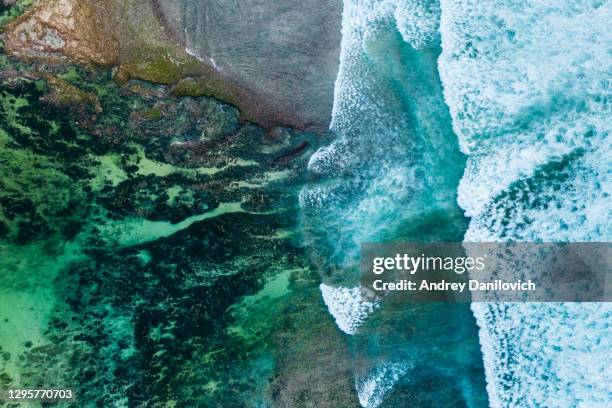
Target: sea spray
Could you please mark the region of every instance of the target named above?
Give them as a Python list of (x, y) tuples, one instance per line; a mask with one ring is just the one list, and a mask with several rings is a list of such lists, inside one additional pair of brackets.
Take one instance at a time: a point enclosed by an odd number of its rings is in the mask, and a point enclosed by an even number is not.
[[(469, 158), (459, 189), (459, 203), (471, 219), (465, 242), (508, 241), (609, 241), (612, 236), (610, 193), (612, 189), (610, 169), (610, 129), (609, 80), (612, 69), (609, 22), (612, 17), (612, 2), (606, 1), (511, 2), (491, 1), (466, 2), (443, 0), (441, 6), (441, 32), (443, 52), (439, 62), (445, 93), (461, 148)], [(612, 342), (609, 335), (609, 321), (612, 311), (608, 304), (588, 304), (530, 303), (526, 304), (474, 303), (472, 308), (480, 328), (480, 337), (491, 406), (605, 407), (610, 401), (610, 374), (608, 363), (612, 358)]]

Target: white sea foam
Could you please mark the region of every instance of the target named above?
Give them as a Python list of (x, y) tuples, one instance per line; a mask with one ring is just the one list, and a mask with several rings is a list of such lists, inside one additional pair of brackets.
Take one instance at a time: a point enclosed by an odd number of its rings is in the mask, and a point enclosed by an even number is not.
[[(405, 136), (409, 130), (409, 122), (397, 91), (389, 90), (388, 75), (383, 72), (386, 64), (369, 43), (379, 41), (387, 32), (395, 32), (395, 1), (361, 1), (345, 0), (342, 27), (342, 40), (339, 72), (335, 86), (334, 101), (330, 130), (337, 136), (333, 143), (320, 149), (311, 157), (308, 168), (312, 174), (324, 179), (331, 178), (328, 182), (314, 184), (303, 189), (300, 194), (300, 205), (304, 214), (324, 226), (322, 241), (332, 260), (342, 268), (358, 262), (360, 243), (374, 239), (387, 224), (386, 220), (401, 218), (402, 207), (397, 199), (406, 200), (413, 188), (415, 179), (409, 163), (398, 159), (407, 156), (411, 146)], [(321, 290), (326, 303), (341, 330), (353, 335), (375, 306), (361, 300), (359, 288), (347, 288), (322, 285)], [(347, 285), (358, 285), (357, 281)], [(387, 146), (395, 146), (392, 151)]]
[(410, 0), (400, 0), (397, 3), (394, 15), (397, 27), (404, 40), (410, 44), (416, 49), (421, 49), (439, 40), (439, 25), (440, 9), (438, 1)]
[(372, 370), (363, 378), (358, 379), (356, 382), (357, 395), (361, 406), (365, 408), (376, 408), (380, 406), (386, 396), (393, 388), (400, 378), (406, 374), (410, 367), (408, 364), (395, 362), (391, 363), (384, 363), (380, 364)]
[(358, 329), (369, 315), (381, 305), (379, 303), (366, 300), (362, 297), (361, 287), (345, 288), (347, 287), (335, 287), (321, 284), (320, 287), (323, 299), (330, 313), (334, 318), (337, 325), (344, 332), (350, 335), (357, 333)]
[[(609, 241), (612, 237), (612, 209), (610, 198), (612, 186), (609, 89), (612, 70), (612, 34), (608, 28), (612, 17), (612, 1), (507, 2), (490, 0), (468, 1), (442, 0), (441, 5), (441, 35), (443, 52), (438, 63), (447, 101), (462, 150), (470, 156), (459, 190), (459, 202), (471, 219), (465, 241)], [(566, 406), (605, 407), (612, 401), (612, 373), (609, 368), (612, 355), (610, 320), (612, 308), (609, 304), (526, 304), (476, 303), (471, 306), (478, 323), (491, 405), (497, 407)]]
[[(334, 92), (334, 101), (330, 130), (336, 137), (331, 144), (318, 150), (310, 159), (308, 169), (319, 181), (301, 190), (299, 201), (306, 221), (313, 220), (316, 242), (309, 242), (310, 248), (324, 247), (329, 262), (342, 269), (358, 263), (360, 243), (389, 239), (397, 235), (396, 230), (409, 225), (417, 225), (427, 212), (443, 212), (456, 201), (454, 190), (459, 174), (445, 174), (438, 166), (441, 160), (428, 163), (421, 159), (425, 151), (435, 146), (440, 148), (440, 155), (450, 161), (458, 160), (447, 109), (444, 103), (436, 72), (437, 48), (426, 48), (436, 42), (439, 10), (437, 2), (412, 0), (345, 0), (343, 12), (340, 64)], [(357, 282), (345, 282), (345, 286), (355, 286)]]
[(494, 407), (524, 407), (541, 406), (562, 408), (567, 407), (609, 407), (611, 386), (609, 362), (612, 357), (612, 340), (609, 323), (612, 317), (610, 307), (604, 303), (581, 304), (555, 303), (473, 303), (472, 308), (480, 327), (480, 340), (484, 357), (490, 405)]
[[(397, 237), (400, 230), (418, 227), (432, 213), (457, 215), (455, 189), (460, 176), (447, 162), (461, 162), (437, 75), (439, 7), (437, 1), (407, 0), (344, 0), (340, 64), (334, 91), (334, 100), (330, 132), (336, 136), (331, 144), (318, 150), (309, 160), (308, 170), (318, 180), (302, 190), (299, 198), (309, 248), (317, 255), (325, 274), (334, 273), (335, 285), (323, 283), (320, 287), (325, 303), (340, 329), (350, 335), (358, 333), (363, 324), (381, 304), (363, 298), (359, 280), (347, 272), (358, 265), (360, 246), (362, 242), (381, 241)], [(376, 363), (374, 371), (357, 381), (356, 386), (361, 406), (376, 408), (408, 368), (404, 363), (395, 362), (388, 364)], [(427, 154), (432, 151), (438, 151), (440, 159)], [(337, 285), (338, 279), (343, 280), (342, 286)]]

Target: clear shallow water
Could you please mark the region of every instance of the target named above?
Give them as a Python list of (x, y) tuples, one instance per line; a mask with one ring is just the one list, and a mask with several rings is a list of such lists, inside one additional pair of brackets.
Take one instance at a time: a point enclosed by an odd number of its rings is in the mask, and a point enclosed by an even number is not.
[[(346, 346), (320, 298), (318, 274), (311, 272), (301, 250), (290, 243), (296, 222), (296, 196), (310, 151), (276, 162), (310, 136), (279, 128), (273, 135), (250, 123), (239, 123), (237, 110), (212, 98), (173, 98), (166, 87), (139, 82), (120, 88), (107, 69), (93, 72), (63, 65), (47, 72), (52, 80), (33, 80), (33, 67), (9, 59), (0, 52), (0, 309), (0, 382), (4, 388), (73, 388), (78, 400), (69, 406), (295, 406), (304, 399), (315, 406), (334, 406), (334, 400), (357, 406), (357, 396), (344, 368)], [(82, 100), (56, 99), (58, 82), (100, 101), (103, 111), (87, 110)]]
[[(331, 129), (337, 140), (313, 155), (308, 168), (318, 180), (301, 192), (300, 201), (315, 260), (323, 272), (322, 296), (340, 329), (354, 337), (358, 356), (368, 355), (366, 367), (357, 371), (356, 386), (361, 405), (371, 407), (392, 403), (394, 391), (412, 376), (424, 375), (409, 352), (411, 339), (401, 339), (402, 316), (418, 326), (420, 315), (414, 311), (386, 314), (390, 306), (366, 301), (357, 287), (355, 266), (360, 242), (393, 240), (538, 241), (609, 241), (611, 228), (610, 191), (609, 80), (612, 69), (609, 24), (612, 15), (610, 2), (594, 1), (541, 3), (485, 1), (472, 2), (354, 1), (344, 1), (341, 60), (336, 86)], [(491, 406), (605, 406), (610, 403), (612, 376), (605, 365), (612, 359), (610, 339), (610, 307), (605, 304), (472, 304), (477, 323)], [(462, 404), (477, 406), (483, 399), (470, 400), (467, 390), (476, 390), (471, 376), (465, 376)], [(471, 321), (456, 310), (450, 314), (461, 317), (468, 339)], [(445, 363), (438, 355), (428, 361), (431, 370)], [(455, 199), (470, 221), (466, 231)], [(402, 350), (389, 358), (385, 348)], [(440, 316), (424, 313), (431, 324)], [(445, 337), (432, 336), (434, 343), (448, 341)], [(419, 340), (433, 340), (421, 331)], [(445, 91), (441, 94), (438, 71)], [(455, 147), (457, 142), (468, 163)]]

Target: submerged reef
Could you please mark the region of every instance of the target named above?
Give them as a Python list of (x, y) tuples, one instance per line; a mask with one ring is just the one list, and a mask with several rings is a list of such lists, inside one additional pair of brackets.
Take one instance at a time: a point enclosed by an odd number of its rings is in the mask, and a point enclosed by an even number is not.
[[(302, 248), (296, 246), (297, 198), (307, 159), (322, 138), (283, 127), (264, 128), (246, 120), (236, 107), (196, 92), (177, 91), (178, 84), (153, 84), (131, 74), (117, 82), (117, 69), (95, 65), (72, 65), (77, 58), (71, 54), (49, 66), (31, 54), (19, 63), (0, 50), (0, 378), (2, 388), (73, 387), (77, 398), (65, 406), (289, 406), (348, 407), (357, 405), (347, 345), (319, 297), (319, 275), (309, 267)], [(18, 30), (19, 24), (34, 24), (45, 15), (43, 1), (19, 18), (24, 2), (0, 7), (0, 22), (10, 21), (7, 30)], [(16, 38), (5, 37), (7, 50), (15, 55)], [(67, 0), (57, 3), (67, 7), (78, 3)], [(74, 51), (84, 51), (77, 42)]]

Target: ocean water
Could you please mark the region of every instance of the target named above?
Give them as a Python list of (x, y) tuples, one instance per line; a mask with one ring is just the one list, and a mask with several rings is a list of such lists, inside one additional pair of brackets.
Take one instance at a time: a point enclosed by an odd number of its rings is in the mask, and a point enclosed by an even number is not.
[[(307, 241), (323, 277), (322, 296), (339, 328), (356, 339), (377, 333), (373, 328), (386, 327), (385, 337), (401, 330), (401, 318), (393, 325), (384, 319), (389, 306), (366, 299), (358, 288), (356, 262), (361, 241), (463, 240), (467, 242), (524, 241), (609, 241), (612, 234), (610, 113), (611, 39), (612, 2), (600, 1), (356, 1), (344, 0), (340, 66), (335, 88), (331, 130), (336, 140), (313, 155), (308, 166), (314, 181), (299, 195)], [(480, 303), (470, 306), (476, 320), (489, 404), (496, 407), (605, 407), (612, 399), (610, 306), (606, 304)], [(356, 377), (356, 387), (362, 407), (384, 406), (415, 368), (411, 354), (399, 352), (400, 359), (383, 358), (381, 349), (390, 346), (401, 348), (399, 336), (378, 346), (378, 360)], [(464, 397), (463, 405), (475, 406), (483, 401)], [(478, 392), (473, 382), (463, 388)], [(470, 222), (465, 227), (462, 211)]]
[(457, 203), (457, 187), (465, 165), (465, 157), (460, 152), (438, 73), (437, 61), (441, 51), (438, 25), (440, 10), (437, 2), (395, 1), (346, 1), (343, 10), (341, 52), (330, 131), (335, 140), (311, 156), (308, 167), (312, 181), (300, 193), (303, 235), (322, 276), (321, 295), (340, 330), (349, 335), (355, 363), (355, 390), (363, 407), (402, 406), (410, 403), (425, 406), (486, 406), (486, 395), (475, 321), (467, 305), (422, 305), (409, 310), (369, 300), (360, 290), (358, 266), (361, 242), (398, 240), (431, 241), (461, 241), (468, 223)]
[[(334, 105), (330, 130), (335, 136), (335, 140), (312, 155), (308, 167), (314, 182), (302, 190), (300, 198), (308, 244), (316, 248), (315, 254), (323, 269), (332, 271), (337, 267), (342, 269), (340, 274), (330, 273), (329, 281), (349, 288), (356, 276), (348, 272), (358, 260), (360, 242), (394, 239), (399, 236), (429, 240), (461, 237), (466, 222), (456, 203), (456, 188), (466, 160), (459, 151), (456, 139), (452, 132), (450, 116), (444, 101), (437, 71), (437, 59), (440, 52), (436, 33), (430, 30), (420, 36), (401, 27), (400, 23), (407, 24), (407, 14), (399, 12), (396, 2), (364, 1), (347, 1), (344, 5), (340, 66), (335, 89)], [(435, 18), (436, 10), (423, 9), (425, 21), (431, 14)], [(414, 48), (405, 38), (409, 38), (418, 48)]]
[[(443, 50), (439, 63), (446, 99), (453, 118), (453, 127), (468, 161), (459, 189), (459, 203), (471, 219), (465, 241), (525, 241), (529, 242), (566, 241), (609, 241), (612, 237), (610, 118), (610, 79), (612, 71), (612, 35), (608, 27), (612, 16), (612, 2), (606, 1), (511, 2), (489, 1), (468, 2), (442, 1), (441, 33)], [(471, 305), (479, 325), (490, 400), (493, 406), (605, 407), (612, 401), (612, 373), (609, 367), (612, 356), (610, 320), (612, 309), (608, 304), (578, 304), (540, 303), (518, 304), (479, 303)]]

